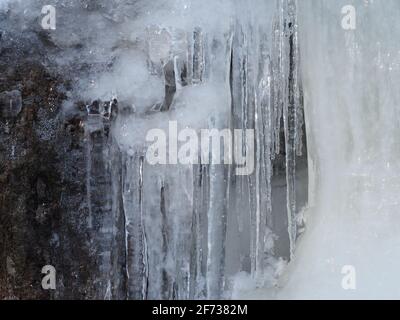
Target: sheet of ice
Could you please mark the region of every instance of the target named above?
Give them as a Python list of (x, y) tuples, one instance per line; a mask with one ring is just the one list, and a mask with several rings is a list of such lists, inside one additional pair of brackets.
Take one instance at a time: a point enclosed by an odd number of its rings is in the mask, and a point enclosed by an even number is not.
[[(400, 295), (399, 283), (400, 250), (400, 173), (399, 115), (400, 48), (397, 39), (400, 35), (400, 26), (398, 22), (399, 2), (390, 0), (354, 1), (307, 0), (299, 2), (301, 57), (305, 95), (305, 110), (307, 126), (309, 160), (312, 165), (310, 192), (316, 197), (313, 205), (308, 211), (308, 226), (297, 247), (294, 260), (289, 266), (274, 289), (254, 291), (247, 290), (246, 297), (260, 298), (319, 299), (327, 298), (340, 299), (398, 299)], [(356, 10), (356, 30), (346, 30), (342, 28), (342, 7), (352, 4)], [(355, 272), (355, 290), (345, 290), (342, 284), (348, 271), (345, 266), (351, 266)]]

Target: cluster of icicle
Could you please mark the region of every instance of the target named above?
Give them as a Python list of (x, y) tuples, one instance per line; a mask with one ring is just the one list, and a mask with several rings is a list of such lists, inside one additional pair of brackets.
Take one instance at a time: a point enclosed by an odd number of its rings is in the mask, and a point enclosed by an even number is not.
[[(156, 20), (146, 26), (144, 51), (150, 76), (162, 78), (165, 84), (165, 99), (145, 110), (132, 108), (130, 113), (120, 113), (112, 130), (112, 136), (122, 154), (120, 162), (121, 170), (114, 170), (113, 186), (118, 189), (122, 185), (122, 209), (116, 204), (118, 192), (114, 190), (113, 210), (122, 210), (124, 218), (127, 296), (132, 299), (185, 299), (218, 298), (228, 295), (237, 273), (246, 272), (261, 284), (273, 280), (280, 257), (274, 253), (274, 243), (281, 240), (275, 234), (272, 213), (271, 178), (274, 174), (273, 162), (278, 154), (285, 155), (282, 166), (286, 169), (287, 209), (280, 214), (287, 214), (289, 245), (292, 254), (297, 236), (295, 175), (296, 159), (303, 152), (303, 114), (301, 87), (299, 77), (299, 56), (295, 0), (251, 1), (238, 0), (230, 3), (235, 3), (228, 17), (216, 17), (210, 26), (204, 16), (196, 23), (170, 26)], [(147, 130), (164, 127), (171, 120), (178, 122), (179, 128), (209, 129), (255, 129), (254, 150), (246, 150), (255, 154), (255, 171), (249, 176), (235, 176), (235, 165), (213, 165), (207, 164), (185, 165), (150, 165), (145, 158), (147, 145), (144, 139)], [(206, 6), (211, 17), (214, 5), (212, 1)], [(195, 17), (196, 12), (189, 12), (188, 17)], [(218, 24), (218, 19), (230, 22)]]

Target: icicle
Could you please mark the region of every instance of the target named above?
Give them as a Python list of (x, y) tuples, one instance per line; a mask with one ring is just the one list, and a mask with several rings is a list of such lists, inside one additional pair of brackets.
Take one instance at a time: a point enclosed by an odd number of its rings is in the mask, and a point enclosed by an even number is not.
[[(120, 126), (139, 134), (132, 123), (139, 124), (143, 129), (172, 120), (196, 101), (185, 100), (188, 91), (209, 89), (207, 96), (201, 97), (208, 104), (216, 104), (212, 113), (203, 119), (198, 119), (206, 128), (242, 130), (240, 145), (234, 145), (236, 153), (254, 152), (255, 170), (247, 176), (235, 176), (236, 163), (223, 166), (201, 163), (190, 169), (182, 165), (164, 166), (150, 166), (144, 161), (146, 144), (130, 141), (125, 163), (123, 197), (126, 225), (127, 262), (129, 295), (136, 298), (221, 298), (224, 291), (230, 287), (229, 279), (242, 271), (248, 272), (261, 284), (266, 273), (270, 272), (271, 262), (276, 258), (274, 250), (275, 233), (272, 199), (273, 160), (284, 154), (282, 166), (286, 168), (286, 185), (288, 233), (292, 253), (296, 236), (296, 224), (294, 219), (296, 212), (295, 175), (296, 157), (302, 149), (302, 110), (298, 68), (298, 45), (294, 6), (289, 0), (279, 0), (276, 5), (259, 2), (269, 19), (260, 21), (261, 14), (241, 3), (237, 3), (231, 25), (227, 29), (219, 30), (200, 24), (183, 29), (163, 26), (147, 28), (147, 59), (149, 72), (164, 77), (167, 86), (176, 89), (167, 101), (161, 102), (164, 106), (144, 115), (134, 113), (121, 121)], [(249, 150), (246, 145), (246, 130), (254, 130), (255, 150)], [(218, 102), (211, 99), (214, 89), (221, 98)], [(186, 119), (179, 118), (178, 126), (186, 127)], [(121, 149), (127, 148), (122, 142)], [(121, 140), (127, 141), (123, 134)], [(137, 136), (131, 136), (136, 142)]]

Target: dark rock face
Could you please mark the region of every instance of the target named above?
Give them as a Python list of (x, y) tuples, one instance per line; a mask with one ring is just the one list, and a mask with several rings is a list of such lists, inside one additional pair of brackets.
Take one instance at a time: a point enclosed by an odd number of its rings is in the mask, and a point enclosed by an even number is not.
[[(85, 215), (85, 209), (79, 207), (84, 191), (79, 180), (84, 178), (84, 166), (82, 139), (83, 134), (78, 122), (63, 123), (60, 117), (60, 108), (63, 97), (57, 91), (58, 81), (47, 74), (39, 64), (24, 64), (14, 69), (1, 81), (1, 105), (2, 111), (0, 121), (1, 160), (0, 179), (0, 227), (1, 243), (0, 260), (8, 263), (0, 263), (0, 298), (50, 298), (49, 293), (41, 289), (41, 270), (44, 265), (64, 262), (65, 271), (73, 267), (73, 262), (69, 264), (65, 256), (58, 254), (63, 251), (87, 261), (88, 266), (92, 264), (82, 250), (87, 239), (80, 239), (81, 245), (73, 245), (69, 243), (77, 227), (65, 212), (75, 212), (76, 219)], [(75, 281), (72, 270), (64, 275), (62, 282), (67, 281), (81, 282), (82, 278)], [(75, 167), (73, 176), (67, 176), (72, 171), (64, 171), (65, 166), (70, 166), (73, 162)], [(1, 64), (1, 74), (7, 74), (6, 66)], [(66, 200), (65, 187), (74, 192), (72, 196), (69, 190)], [(82, 232), (75, 237), (82, 237)]]
[[(112, 213), (119, 212), (118, 208), (111, 208), (111, 166), (107, 159), (112, 159), (113, 151), (109, 146), (106, 128), (102, 125), (96, 131), (85, 133), (83, 123), (86, 117), (83, 111), (64, 118), (60, 107), (64, 96), (56, 91), (58, 81), (50, 76), (38, 66), (30, 65), (28, 74), (16, 80), (17, 85), (22, 83), (22, 110), (20, 114), (9, 114), (0, 118), (0, 163), (0, 247), (0, 299), (15, 298), (33, 299), (54, 298), (77, 298), (84, 299), (105, 298), (108, 290), (116, 297), (124, 298), (123, 284), (125, 271), (121, 270), (117, 275), (110, 274), (109, 270), (118, 270), (124, 267), (123, 243), (116, 243), (123, 240), (123, 234), (119, 233), (115, 240), (113, 229), (124, 223)], [(49, 264), (55, 266), (57, 273), (57, 290), (53, 292), (42, 290), (41, 283), (42, 278), (41, 268)], [(113, 277), (118, 279), (115, 289), (112, 281)], [(12, 80), (6, 79), (7, 86), (11, 85)], [(27, 82), (33, 83), (30, 87), (25, 86)]]
[[(107, 154), (114, 152), (109, 147), (107, 129), (103, 124), (94, 132), (85, 132), (84, 126), (87, 116), (86, 106), (77, 104), (69, 114), (64, 113), (62, 107), (69, 84), (65, 77), (49, 73), (44, 66), (45, 56), (39, 40), (29, 53), (21, 54), (21, 45), (3, 42), (0, 64), (0, 150), (0, 299), (93, 299), (106, 297), (107, 289), (117, 298), (124, 298), (123, 284), (125, 271), (118, 272), (118, 280), (115, 285), (111, 279), (117, 276), (109, 273), (112, 268), (119, 271), (125, 264), (118, 248), (125, 248), (106, 230), (123, 222), (112, 215), (109, 193), (111, 168)], [(41, 284), (43, 276), (40, 271), (44, 265), (53, 265), (57, 271), (57, 291), (43, 291)], [(115, 248), (115, 252), (110, 252), (110, 247)], [(104, 271), (104, 265), (110, 268)], [(11, 50), (7, 45), (14, 46)]]
[(0, 94), (0, 107), (2, 118), (7, 119), (11, 119), (17, 117), (20, 112), (21, 112), (22, 106), (22, 101), (21, 94), (18, 90), (14, 90), (10, 92), (6, 91)]

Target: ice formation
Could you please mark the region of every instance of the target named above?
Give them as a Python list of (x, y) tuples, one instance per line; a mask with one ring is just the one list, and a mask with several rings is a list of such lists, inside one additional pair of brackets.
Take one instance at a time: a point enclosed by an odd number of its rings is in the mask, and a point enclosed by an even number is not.
[[(398, 215), (400, 183), (399, 177), (398, 110), (399, 96), (396, 88), (400, 73), (399, 47), (395, 40), (400, 31), (400, 27), (395, 14), (400, 8), (398, 1), (376, 1), (352, 1), (357, 17), (355, 30), (344, 30), (334, 13), (341, 13), (341, 8), (350, 3), (343, 1), (308, 1), (301, 6), (302, 62), (304, 66), (305, 103), (309, 132), (309, 152), (316, 172), (314, 191), (317, 195), (315, 207), (310, 214), (315, 219), (297, 254), (299, 258), (292, 272), (293, 276), (283, 294), (290, 297), (323, 298), (399, 298), (399, 288), (397, 271), (400, 267), (398, 249), (399, 219)], [(358, 280), (356, 290), (343, 290), (341, 283), (343, 277), (342, 268), (346, 265), (354, 266)], [(301, 267), (306, 260), (307, 268)]]
[[(400, 6), (396, 0), (335, 1), (321, 0), (228, 0), (84, 1), (54, 0), (57, 11), (57, 29), (50, 32), (41, 31), (36, 15), (45, 1), (12, 1), (0, 0), (0, 16), (11, 12), (6, 37), (12, 44), (12, 32), (22, 33), (34, 25), (35, 39), (46, 46), (48, 53), (44, 65), (49, 70), (65, 76), (70, 82), (63, 111), (65, 116), (73, 114), (81, 103), (85, 114), (84, 126), (86, 173), (85, 183), (87, 218), (91, 238), (90, 248), (98, 257), (101, 274), (96, 280), (96, 292), (100, 298), (167, 299), (242, 297), (263, 298), (392, 298), (399, 295), (396, 272), (399, 268), (397, 200), (400, 189), (397, 138), (399, 132), (396, 82), (399, 78), (400, 60), (395, 38), (400, 32), (395, 13)], [(146, 134), (153, 129), (169, 130), (170, 123), (177, 123), (177, 129), (254, 129), (253, 145), (241, 139), (244, 152), (256, 155), (254, 171), (245, 177), (234, 174), (238, 164), (212, 165), (200, 162), (194, 165), (153, 165), (146, 161)], [(357, 290), (344, 290), (342, 286), (343, 272), (345, 266), (355, 269), (357, 276)], [(357, 20), (355, 30), (342, 27), (343, 7), (354, 5)], [(18, 102), (2, 113), (10, 117), (18, 116), (20, 107)], [(3, 102), (11, 96), (21, 99), (19, 91), (5, 91), (0, 97)], [(309, 208), (304, 210), (308, 177)], [(168, 157), (174, 157), (174, 146), (168, 146)], [(29, 51), (29, 43), (22, 49)]]
[[(135, 298), (169, 298), (219, 298), (227, 290), (243, 286), (243, 278), (258, 287), (276, 287), (259, 292), (253, 297), (298, 298), (368, 298), (397, 296), (397, 285), (390, 278), (398, 268), (396, 256), (398, 191), (397, 96), (394, 84), (398, 76), (398, 53), (393, 37), (399, 30), (392, 12), (399, 8), (396, 2), (363, 1), (353, 3), (357, 11), (357, 30), (346, 30), (341, 26), (342, 8), (349, 3), (342, 1), (303, 1), (298, 4), (285, 0), (274, 2), (259, 1), (249, 8), (243, 1), (196, 6), (192, 3), (174, 2), (172, 12), (181, 18), (153, 20), (158, 14), (137, 23), (146, 28), (144, 39), (148, 64), (154, 75), (164, 75), (166, 83), (172, 80), (173, 91), (165, 90), (165, 99), (159, 109), (168, 113), (145, 114), (138, 112), (119, 120), (115, 136), (122, 150), (127, 150), (125, 179), (124, 204), (127, 226), (127, 250), (133, 254), (127, 263)], [(169, 119), (177, 120), (181, 126), (251, 128), (256, 130), (256, 169), (253, 175), (245, 178), (234, 177), (230, 168), (208, 166), (156, 168), (146, 165), (139, 145), (131, 143), (147, 123), (160, 128)], [(284, 264), (274, 250), (283, 237), (277, 239), (272, 211), (271, 182), (274, 158), (282, 146), (285, 150), (287, 223), (290, 250), (286, 258), (296, 257), (278, 280)], [(302, 153), (302, 85), (299, 72), (300, 60), (305, 90), (311, 204), (308, 210), (309, 226), (296, 252), (295, 247), (300, 208), (296, 205), (296, 157)], [(358, 290), (344, 290), (342, 286), (343, 268), (350, 265), (357, 270)], [(131, 193), (136, 183), (140, 191), (139, 198)], [(172, 92), (174, 96), (167, 102), (167, 95)], [(225, 19), (217, 19), (223, 11)]]
[[(80, 205), (87, 211), (86, 221), (80, 222), (90, 235), (89, 247), (100, 270), (95, 280), (96, 297), (106, 298), (151, 299), (219, 298), (232, 296), (232, 291), (241, 286), (241, 279), (248, 279), (258, 287), (274, 285), (284, 266), (293, 256), (296, 242), (302, 222), (300, 211), (305, 204), (306, 166), (304, 122), (299, 64), (298, 26), (295, 0), (255, 1), (236, 0), (206, 1), (175, 0), (139, 1), (122, 0), (102, 1), (86, 0), (82, 1), (54, 0), (57, 15), (56, 30), (45, 31), (40, 28), (40, 13), (45, 1), (26, 1), (4, 2), (3, 12), (12, 22), (7, 28), (7, 36), (29, 30), (31, 36), (46, 47), (45, 65), (48, 71), (60, 74), (70, 82), (63, 108), (64, 117), (81, 117), (81, 110), (88, 112), (83, 122), (86, 166), (86, 201)], [(242, 158), (254, 153), (254, 168), (249, 175), (237, 175), (236, 170), (242, 163), (215, 165), (200, 161), (194, 165), (153, 165), (146, 161), (146, 134), (153, 129), (168, 131), (170, 123), (177, 123), (177, 129), (218, 129), (243, 130), (243, 136), (235, 138), (235, 154), (242, 153)]]
[[(132, 92), (130, 112), (124, 117), (119, 117), (113, 133), (123, 154), (123, 203), (126, 222), (127, 269), (132, 298), (220, 298), (234, 286), (234, 276), (240, 272), (248, 272), (258, 285), (272, 281), (282, 258), (274, 252), (275, 233), (272, 214), (271, 185), (274, 156), (284, 147), (287, 184), (287, 208), (279, 214), (287, 214), (289, 247), (286, 259), (292, 255), (297, 234), (295, 175), (296, 157), (302, 153), (303, 123), (300, 82), (298, 76), (298, 42), (294, 1), (257, 2), (248, 7), (245, 1), (207, 2), (178, 1), (169, 3), (167, 20), (163, 9), (135, 23), (137, 37), (142, 41), (149, 72), (166, 84), (158, 102), (133, 96), (144, 93), (131, 86), (130, 90), (123, 89), (123, 93)], [(177, 121), (180, 128), (205, 129), (209, 128), (256, 129), (255, 148), (256, 162), (255, 172), (248, 176), (240, 177), (234, 175), (235, 166), (221, 166), (202, 164), (191, 166), (151, 166), (145, 160), (146, 144), (143, 133), (150, 128), (167, 129), (169, 121)], [(124, 67), (123, 75), (127, 72), (134, 82), (143, 81)], [(114, 90), (118, 91), (122, 88), (118, 84)], [(152, 91), (159, 91), (157, 84)], [(133, 68), (144, 67), (136, 64)]]
[[(395, 39), (400, 31), (395, 12), (399, 11), (399, 3), (395, 1), (376, 1), (302, 1), (299, 7), (301, 61), (305, 96), (305, 111), (307, 126), (310, 179), (310, 194), (315, 195), (307, 214), (309, 218), (307, 229), (299, 243), (294, 259), (274, 290), (261, 290), (250, 293), (247, 297), (262, 298), (318, 299), (393, 299), (399, 297), (398, 271), (400, 266), (398, 250), (399, 238), (399, 219), (398, 215), (400, 183), (399, 177), (398, 110), (399, 95), (396, 88), (400, 70), (399, 49)], [(342, 8), (350, 3), (356, 11), (356, 23), (354, 31), (342, 28)], [(347, 287), (345, 281), (348, 270), (352, 270), (352, 287)]]

